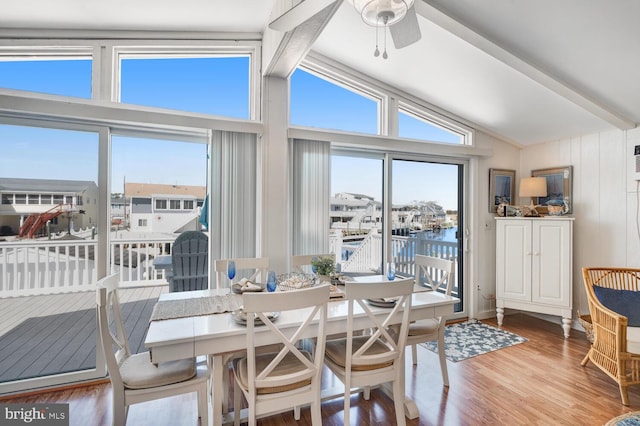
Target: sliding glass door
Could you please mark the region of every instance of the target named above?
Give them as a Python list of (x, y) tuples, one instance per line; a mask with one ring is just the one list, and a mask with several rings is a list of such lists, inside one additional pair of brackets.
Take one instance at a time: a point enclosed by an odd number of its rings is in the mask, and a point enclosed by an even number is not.
[[(463, 165), (445, 162), (427, 161), (412, 159), (393, 159), (391, 166), (391, 236), (389, 257), (396, 263), (396, 274), (415, 275), (414, 260), (416, 254), (445, 258), (455, 262), (456, 272), (454, 277), (453, 294), (463, 299), (462, 271), (462, 235), (463, 223), (462, 219)], [(458, 306), (456, 311), (461, 311), (463, 306)]]
[[(415, 254), (421, 254), (449, 259), (457, 263), (452, 293), (463, 300), (463, 237), (464, 163), (409, 155), (399, 155), (338, 151), (333, 151), (331, 167), (330, 229), (330, 245), (344, 272), (381, 272), (386, 262), (392, 260), (396, 266), (396, 274), (415, 276)], [(464, 313), (464, 302), (456, 306), (456, 312)]]
[(100, 377), (106, 373), (98, 361), (94, 292), (90, 291), (104, 265), (96, 255), (107, 238), (107, 233), (100, 229), (101, 212), (98, 201), (104, 189), (99, 180), (99, 164), (100, 128), (30, 120), (15, 120), (16, 124), (0, 124), (0, 247), (0, 394)]

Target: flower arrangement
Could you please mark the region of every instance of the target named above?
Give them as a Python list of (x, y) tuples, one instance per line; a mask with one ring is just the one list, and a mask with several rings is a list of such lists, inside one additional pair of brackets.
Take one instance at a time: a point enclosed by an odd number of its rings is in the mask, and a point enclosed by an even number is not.
[(311, 264), (314, 268), (316, 273), (319, 275), (323, 275), (328, 276), (332, 274), (335, 270), (335, 265), (333, 256), (325, 256), (321, 257), (312, 259)]

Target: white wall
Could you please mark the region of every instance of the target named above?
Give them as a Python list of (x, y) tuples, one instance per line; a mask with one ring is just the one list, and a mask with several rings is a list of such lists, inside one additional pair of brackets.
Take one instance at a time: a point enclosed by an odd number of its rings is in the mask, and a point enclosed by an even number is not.
[(478, 132), (475, 137), (475, 141), (478, 147), (491, 149), (493, 153), (490, 157), (482, 157), (478, 162), (478, 175), (476, 189), (475, 211), (477, 215), (476, 233), (477, 244), (473, 245), (477, 251), (477, 256), (472, 256), (475, 262), (474, 271), (469, 288), (473, 293), (471, 301), (474, 305), (476, 314), (474, 316), (479, 319), (495, 317), (495, 267), (496, 263), (495, 258), (495, 214), (489, 211), (489, 168), (511, 169), (516, 170), (516, 182), (521, 176), (519, 170), (520, 160), (520, 148), (508, 143), (503, 142), (491, 136)]
[(574, 319), (578, 308), (581, 312), (589, 312), (583, 285), (581, 268), (589, 266), (613, 266), (640, 267), (640, 237), (637, 231), (637, 183), (634, 179), (635, 167), (633, 149), (636, 144), (640, 146), (640, 128), (629, 131), (612, 131), (535, 145), (522, 150), (520, 164), (521, 176), (530, 176), (531, 169), (536, 169), (569, 165), (573, 165), (573, 209), (574, 213), (573, 292)]
[[(582, 280), (582, 266), (620, 266), (640, 268), (640, 245), (637, 184), (635, 174), (634, 145), (640, 145), (640, 128), (625, 132), (617, 130), (539, 144), (521, 149), (481, 133), (477, 133), (476, 140), (479, 147), (492, 149), (494, 155), (479, 159), (476, 202), (478, 219), (476, 237), (478, 241), (475, 271), (471, 288), (479, 294), (474, 295), (477, 318), (495, 317), (495, 305), (491, 299), (495, 292), (495, 214), (488, 212), (489, 168), (516, 169), (516, 181), (531, 175), (531, 170), (569, 165), (573, 165), (573, 198), (574, 236), (573, 267), (573, 316), (577, 318), (577, 311), (589, 312)], [(529, 199), (518, 199), (517, 204), (528, 204)], [(560, 323), (560, 318), (550, 317), (547, 319)]]

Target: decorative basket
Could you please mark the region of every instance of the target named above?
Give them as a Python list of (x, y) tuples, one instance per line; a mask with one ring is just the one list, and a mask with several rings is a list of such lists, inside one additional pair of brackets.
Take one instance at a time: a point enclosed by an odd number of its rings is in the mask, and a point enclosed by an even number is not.
[(585, 331), (585, 334), (587, 338), (590, 343), (593, 343), (594, 339), (593, 325), (592, 322), (591, 315), (581, 315), (579, 310), (578, 313), (578, 319)]
[(310, 274), (301, 273), (297, 272), (293, 272), (289, 273), (283, 274), (277, 276), (277, 283), (279, 291), (286, 291), (297, 290), (309, 287), (313, 285), (315, 281), (315, 277)]

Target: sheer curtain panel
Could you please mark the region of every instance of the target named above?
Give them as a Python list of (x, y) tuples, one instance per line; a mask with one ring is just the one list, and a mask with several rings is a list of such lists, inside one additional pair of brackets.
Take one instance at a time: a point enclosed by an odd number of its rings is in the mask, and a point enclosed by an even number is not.
[(290, 142), (291, 168), (292, 175), (291, 184), (292, 197), (293, 239), (292, 246), (294, 255), (301, 255), (313, 253), (324, 253), (328, 251), (329, 245), (329, 227), (330, 167), (331, 161), (330, 142), (294, 139)]
[(211, 223), (212, 259), (255, 257), (256, 253), (256, 209), (257, 153), (257, 136), (253, 134), (240, 133), (224, 131), (212, 131), (211, 161), (212, 171), (210, 194)]

